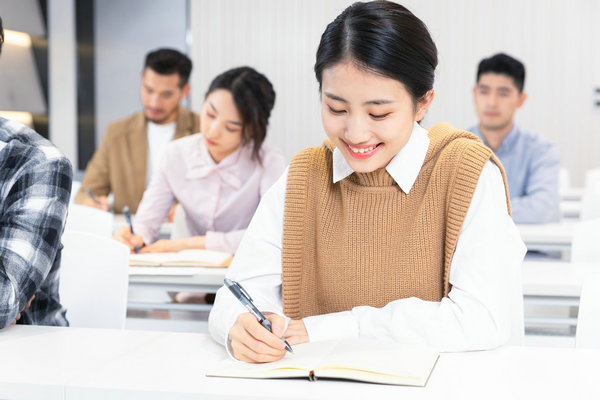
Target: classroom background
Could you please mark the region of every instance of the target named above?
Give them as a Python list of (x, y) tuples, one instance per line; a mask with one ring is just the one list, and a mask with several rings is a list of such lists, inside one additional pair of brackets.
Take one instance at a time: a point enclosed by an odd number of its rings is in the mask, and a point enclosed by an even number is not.
[[(472, 94), (478, 61), (499, 52), (508, 53), (525, 63), (527, 102), (516, 114), (516, 123), (549, 139), (558, 146), (561, 157), (561, 221), (556, 223), (516, 226), (530, 253), (523, 263), (522, 281), (524, 312), (512, 315), (523, 346), (507, 346), (484, 352), (449, 353), (442, 355), (426, 390), (400, 389), (421, 398), (473, 398), (491, 394), (498, 398), (600, 398), (595, 376), (600, 343), (600, 254), (598, 250), (600, 203), (600, 26), (596, 21), (600, 8), (598, 0), (400, 0), (428, 25), (440, 55), (435, 84), (436, 97), (423, 123), (426, 128), (444, 120), (464, 129), (477, 123)], [(199, 113), (208, 84), (216, 75), (234, 66), (250, 65), (270, 78), (277, 93), (266, 142), (282, 149), (287, 162), (299, 149), (320, 144), (325, 137), (320, 118), (321, 106), (313, 68), (317, 45), (326, 25), (354, 0), (0, 0), (0, 12), (7, 35), (0, 60), (0, 116), (23, 121), (51, 140), (71, 161), (78, 181), (109, 123), (140, 111), (140, 77), (146, 52), (162, 47), (177, 48), (193, 60), (190, 95), (183, 104)], [(61, 296), (73, 328), (17, 326), (2, 331), (0, 351), (8, 362), (0, 363), (0, 398), (105, 398), (117, 395), (140, 398), (193, 398), (250, 396), (278, 398), (284, 391), (293, 397), (330, 398), (344, 392), (349, 398), (398, 397), (397, 387), (322, 381), (307, 388), (304, 381), (272, 380), (266, 383), (235, 380), (227, 384), (204, 377), (204, 371), (225, 355), (225, 350), (206, 335), (210, 304), (173, 303), (172, 295), (182, 291), (213, 293), (222, 286), (226, 268), (181, 267), (177, 275), (172, 267), (133, 267), (128, 248), (112, 239), (113, 230), (127, 224), (123, 216), (72, 204), (62, 240)], [(175, 222), (161, 227), (161, 238), (176, 238), (188, 233), (176, 216)], [(593, 204), (587, 218), (582, 211), (584, 205)], [(189, 273), (189, 268), (202, 269), (202, 273)], [(595, 179), (586, 179), (595, 168)]]
[[(47, 116), (49, 138), (70, 158), (77, 170), (83, 170), (109, 123), (139, 110), (139, 79), (145, 53), (151, 49), (167, 46), (176, 48), (190, 55), (194, 65), (191, 79), (192, 91), (186, 105), (198, 112), (208, 83), (218, 73), (235, 66), (251, 65), (271, 78), (277, 92), (277, 99), (271, 119), (268, 141), (282, 149), (288, 161), (301, 148), (320, 144), (325, 136), (320, 123), (320, 106), (313, 68), (316, 46), (326, 23), (353, 1), (347, 0), (314, 0), (292, 1), (268, 0), (151, 0), (41, 0), (1, 1), (0, 5), (7, 29), (28, 33), (34, 37), (46, 42), (47, 63), (40, 62), (38, 54), (21, 50), (19, 62), (7, 56), (0, 59), (0, 79), (14, 86), (0, 94), (0, 110), (30, 112)], [(595, 48), (600, 38), (600, 28), (594, 17), (600, 14), (600, 3), (593, 0), (562, 1), (556, 0), (503, 1), (483, 0), (408, 0), (402, 2), (428, 25), (438, 48), (440, 61), (435, 84), (436, 98), (423, 124), (428, 127), (440, 121), (449, 121), (458, 127), (467, 128), (477, 122), (472, 97), (477, 63), (483, 58), (502, 51), (522, 60), (527, 69), (525, 90), (530, 97), (516, 115), (516, 123), (547, 137), (559, 147), (562, 163), (573, 186), (583, 186), (586, 171), (600, 165), (600, 52)], [(8, 41), (6, 53), (15, 45)]]

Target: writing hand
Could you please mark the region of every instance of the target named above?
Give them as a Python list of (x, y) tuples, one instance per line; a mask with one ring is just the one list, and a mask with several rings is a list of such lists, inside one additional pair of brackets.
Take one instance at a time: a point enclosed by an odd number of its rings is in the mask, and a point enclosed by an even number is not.
[(142, 248), (140, 252), (143, 253), (171, 252), (175, 252), (183, 250), (183, 246), (181, 246), (178, 240), (161, 239), (153, 243)]
[(229, 333), (228, 342), (233, 356), (239, 360), (251, 363), (263, 363), (276, 361), (284, 357), (286, 353), (285, 344), (281, 339), (285, 326), (285, 319), (280, 315), (269, 313), (263, 313), (272, 325), (272, 333), (265, 329), (251, 313), (244, 313), (239, 315), (235, 323)]
[(125, 244), (129, 247), (131, 252), (135, 252), (135, 247), (141, 248), (144, 244), (144, 241), (141, 235), (132, 235), (131, 231), (129, 226), (123, 226), (115, 231), (113, 235), (113, 239)]
[(287, 328), (283, 336), (291, 346), (303, 343), (309, 342), (309, 337), (304, 323), (301, 319), (299, 320), (290, 320)]
[(109, 205), (107, 196), (95, 196), (96, 201), (95, 201), (89, 197), (86, 197), (83, 202), (83, 205), (103, 210), (104, 211), (109, 211)]

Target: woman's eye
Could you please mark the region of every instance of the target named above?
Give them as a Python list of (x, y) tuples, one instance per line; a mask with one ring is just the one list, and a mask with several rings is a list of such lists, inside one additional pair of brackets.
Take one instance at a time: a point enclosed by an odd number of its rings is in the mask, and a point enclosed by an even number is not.
[(209, 112), (207, 112), (207, 116), (212, 119), (213, 118), (215, 118), (215, 115)]
[(371, 118), (376, 119), (374, 120), (383, 119), (389, 115), (390, 115), (390, 113), (387, 113), (379, 115), (374, 114), (370, 114)]
[(333, 108), (330, 106), (328, 106), (329, 110), (334, 114), (339, 115), (345, 113), (345, 110), (337, 110)]

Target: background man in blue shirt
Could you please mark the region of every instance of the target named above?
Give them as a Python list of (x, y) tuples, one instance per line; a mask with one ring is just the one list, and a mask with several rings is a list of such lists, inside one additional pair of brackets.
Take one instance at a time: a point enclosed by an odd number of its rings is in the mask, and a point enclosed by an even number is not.
[(527, 95), (524, 91), (525, 69), (521, 62), (505, 54), (500, 53), (482, 60), (478, 67), (476, 85), (473, 90), (475, 107), (480, 123), (469, 130), (477, 135), (492, 149), (502, 162), (507, 175), (513, 219), (516, 223), (543, 223), (559, 221), (559, 203), (558, 186), (560, 163), (558, 150), (552, 143), (540, 136), (521, 129), (514, 122), (514, 114), (525, 102)]

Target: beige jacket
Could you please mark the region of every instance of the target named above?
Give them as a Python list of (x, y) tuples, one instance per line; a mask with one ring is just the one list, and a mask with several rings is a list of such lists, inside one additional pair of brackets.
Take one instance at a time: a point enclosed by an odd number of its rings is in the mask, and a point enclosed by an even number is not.
[[(146, 183), (147, 155), (148, 144), (147, 139), (146, 120), (144, 114), (140, 112), (122, 120), (110, 124), (99, 147), (88, 164), (81, 187), (74, 201), (79, 204), (83, 203), (87, 196), (83, 190), (87, 188), (91, 190), (94, 195), (105, 196), (112, 192), (114, 196), (114, 211), (120, 213), (125, 205), (128, 205), (132, 213), (135, 213), (142, 198)], [(200, 131), (199, 116), (195, 113), (180, 105), (176, 122), (176, 128), (174, 140)]]

